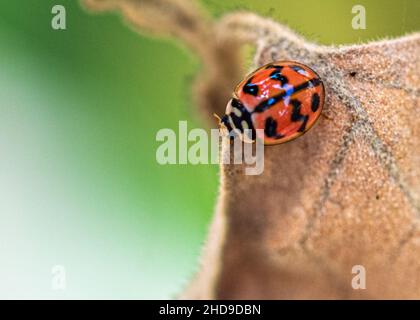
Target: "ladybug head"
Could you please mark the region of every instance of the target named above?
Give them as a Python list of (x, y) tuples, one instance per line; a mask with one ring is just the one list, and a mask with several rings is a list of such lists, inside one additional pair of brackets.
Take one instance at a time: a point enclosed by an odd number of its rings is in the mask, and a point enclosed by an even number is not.
[(232, 139), (236, 136), (240, 136), (241, 139), (246, 142), (250, 142), (254, 141), (256, 136), (254, 127), (252, 121), (251, 117), (251, 113), (246, 109), (239, 99), (233, 98), (228, 102), (226, 109), (226, 114), (222, 117), (220, 121), (221, 125), (225, 127), (229, 133), (229, 134)]

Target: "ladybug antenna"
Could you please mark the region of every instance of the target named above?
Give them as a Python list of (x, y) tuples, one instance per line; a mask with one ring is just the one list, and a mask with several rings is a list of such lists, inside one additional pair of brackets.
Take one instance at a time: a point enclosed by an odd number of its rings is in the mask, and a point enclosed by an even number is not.
[(216, 113), (213, 113), (213, 115), (219, 122), (219, 126), (221, 124), (222, 120)]

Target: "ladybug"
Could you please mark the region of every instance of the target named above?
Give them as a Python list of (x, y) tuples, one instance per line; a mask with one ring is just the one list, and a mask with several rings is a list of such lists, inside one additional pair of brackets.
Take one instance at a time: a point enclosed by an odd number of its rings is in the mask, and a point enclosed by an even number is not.
[(226, 109), (226, 113), (219, 122), (229, 131), (231, 137), (237, 134), (245, 141), (253, 141), (257, 138), (261, 139), (266, 145), (280, 144), (296, 138), (303, 134), (312, 127), (321, 114), (325, 95), (324, 86), (319, 76), (309, 67), (300, 63), (292, 61), (280, 61), (270, 63), (259, 68), (244, 79), (234, 90), (233, 97), (229, 102)]

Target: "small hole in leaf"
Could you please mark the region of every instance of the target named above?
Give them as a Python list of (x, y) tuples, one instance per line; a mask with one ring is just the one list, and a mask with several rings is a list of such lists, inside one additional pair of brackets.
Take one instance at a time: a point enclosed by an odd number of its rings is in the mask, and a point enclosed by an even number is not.
[(358, 72), (352, 71), (354, 72), (350, 72), (350, 76), (353, 77), (355, 77), (357, 73)]

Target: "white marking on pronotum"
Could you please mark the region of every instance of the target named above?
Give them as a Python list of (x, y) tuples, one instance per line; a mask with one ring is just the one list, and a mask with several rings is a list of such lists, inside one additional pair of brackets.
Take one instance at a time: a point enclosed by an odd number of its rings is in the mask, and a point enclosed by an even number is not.
[(232, 104), (232, 99), (227, 103), (226, 110), (226, 114), (228, 114), (232, 112), (232, 106), (231, 102)]
[(248, 123), (244, 120), (242, 120), (241, 123), (243, 129), (246, 130), (244, 129), (249, 129)]
[(236, 108), (232, 108), (233, 112), (237, 117), (241, 117), (242, 116), (242, 112), (238, 109)]
[(232, 129), (235, 129), (236, 127), (234, 124), (232, 119), (230, 115), (228, 115), (228, 119), (230, 126), (231, 124)]

